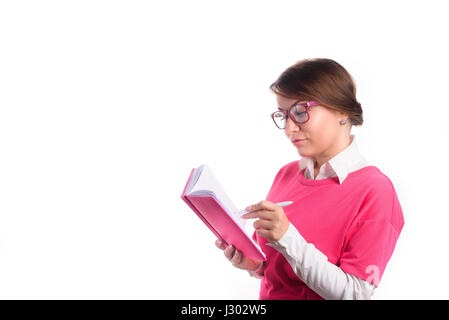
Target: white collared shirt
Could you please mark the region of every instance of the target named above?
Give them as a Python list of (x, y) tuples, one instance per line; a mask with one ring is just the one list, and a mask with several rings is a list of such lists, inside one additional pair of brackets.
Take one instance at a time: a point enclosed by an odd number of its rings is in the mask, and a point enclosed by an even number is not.
[[(375, 285), (343, 271), (337, 266), (328, 261), (327, 257), (312, 244), (308, 244), (291, 222), (287, 231), (280, 240), (267, 244), (280, 252), (284, 256), (291, 266), (296, 275), (310, 288), (325, 299), (370, 299), (375, 289)], [(321, 166), (316, 179), (314, 179), (314, 159), (307, 157), (301, 158), (299, 162), (299, 172), (305, 168), (304, 176), (309, 179), (316, 180), (329, 178), (337, 176), (341, 185), (349, 173), (360, 169), (366, 166), (372, 165), (360, 154), (356, 142), (355, 135), (351, 133), (350, 137), (351, 141), (350, 145)], [(257, 271), (249, 272), (253, 277), (260, 278), (263, 276), (263, 269), (264, 263)]]
[(304, 173), (305, 177), (313, 180), (317, 180), (329, 178), (337, 176), (340, 184), (343, 183), (347, 176), (350, 172), (358, 170), (363, 167), (371, 165), (359, 152), (356, 139), (354, 134), (350, 134), (351, 141), (350, 145), (321, 166), (318, 174), (316, 178), (314, 178), (314, 160), (309, 157), (304, 157), (299, 160), (299, 171), (306, 169)]

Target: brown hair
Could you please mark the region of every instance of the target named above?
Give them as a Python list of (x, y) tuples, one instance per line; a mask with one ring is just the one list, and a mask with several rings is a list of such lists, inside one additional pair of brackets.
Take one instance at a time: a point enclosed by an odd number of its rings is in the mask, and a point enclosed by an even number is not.
[(275, 82), (270, 85), (269, 89), (276, 94), (293, 99), (316, 100), (326, 107), (348, 114), (351, 125), (360, 126), (363, 124), (363, 113), (361, 105), (356, 98), (356, 86), (352, 77), (345, 68), (335, 61), (330, 59), (319, 58), (301, 60), (288, 68), (281, 74)]

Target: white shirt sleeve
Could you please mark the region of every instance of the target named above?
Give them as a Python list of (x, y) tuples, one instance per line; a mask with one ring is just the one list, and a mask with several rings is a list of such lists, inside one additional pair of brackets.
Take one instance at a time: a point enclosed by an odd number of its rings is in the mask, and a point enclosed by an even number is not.
[[(290, 223), (289, 227), (287, 231), (280, 240), (272, 243), (269, 242), (265, 244), (272, 247), (280, 252), (284, 256), (291, 266), (296, 275), (311, 289), (325, 299), (330, 300), (370, 299), (374, 291), (375, 285), (343, 271), (339, 267), (328, 261), (327, 257), (312, 244), (306, 242), (295, 227)], [(264, 263), (256, 272), (249, 272), (253, 276), (259, 278), (263, 276)]]

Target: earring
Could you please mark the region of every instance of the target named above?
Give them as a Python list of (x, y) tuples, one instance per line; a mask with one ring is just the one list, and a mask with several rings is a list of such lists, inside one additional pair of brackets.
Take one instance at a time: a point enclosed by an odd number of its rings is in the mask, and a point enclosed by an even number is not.
[(342, 125), (345, 125), (346, 123), (346, 119), (344, 119), (340, 121), (341, 126)]

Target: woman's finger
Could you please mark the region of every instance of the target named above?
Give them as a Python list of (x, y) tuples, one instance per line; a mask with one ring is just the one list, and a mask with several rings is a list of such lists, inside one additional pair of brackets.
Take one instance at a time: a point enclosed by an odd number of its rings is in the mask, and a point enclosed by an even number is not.
[(242, 218), (247, 219), (259, 218), (267, 220), (272, 220), (274, 217), (274, 211), (271, 211), (262, 209), (262, 210), (251, 211), (251, 212), (241, 215)]
[(256, 232), (258, 235), (268, 240), (269, 241), (271, 241), (272, 240), (271, 235), (271, 230), (261, 229), (257, 229)]
[(222, 241), (219, 239), (218, 238), (215, 242), (215, 245), (220, 249), (224, 250), (226, 248), (226, 244)]
[(243, 256), (242, 252), (236, 249), (233, 257), (231, 260), (232, 264), (235, 266), (239, 265), (242, 261)]
[(224, 249), (224, 253), (227, 259), (228, 258), (230, 260), (232, 259), (235, 251), (235, 247), (231, 245), (230, 245)]
[(273, 222), (269, 220), (257, 219), (253, 224), (253, 225), (256, 230), (261, 229), (272, 230), (274, 227)]
[(276, 210), (277, 207), (280, 207), (277, 204), (267, 200), (263, 200), (259, 202), (259, 203), (248, 206), (247, 209), (255, 210), (259, 210), (264, 209), (270, 211), (272, 211)]

